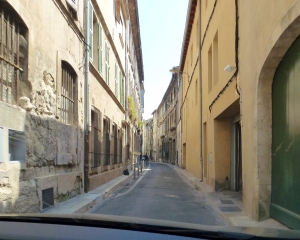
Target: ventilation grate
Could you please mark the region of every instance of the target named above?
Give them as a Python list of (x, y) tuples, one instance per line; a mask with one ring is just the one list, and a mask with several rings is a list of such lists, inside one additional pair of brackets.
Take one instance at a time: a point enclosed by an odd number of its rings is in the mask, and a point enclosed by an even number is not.
[(42, 195), (43, 209), (45, 209), (51, 206), (54, 206), (54, 193), (53, 188), (50, 188), (42, 190)]
[(222, 204), (234, 204), (232, 200), (220, 200)]
[(219, 207), (222, 212), (241, 212), (241, 209), (239, 207), (233, 206), (231, 207)]

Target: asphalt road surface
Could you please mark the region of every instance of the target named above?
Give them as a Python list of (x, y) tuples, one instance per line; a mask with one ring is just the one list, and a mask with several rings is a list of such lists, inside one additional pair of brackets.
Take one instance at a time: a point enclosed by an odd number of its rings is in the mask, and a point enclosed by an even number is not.
[(132, 180), (115, 192), (112, 196), (93, 208), (90, 213), (99, 214), (103, 214), (146, 218), (184, 222), (209, 225), (226, 225), (225, 221), (208, 205), (201, 193), (194, 188), (186, 181), (170, 166), (166, 164), (154, 163), (150, 163), (149, 169), (144, 171), (144, 175), (137, 180)]

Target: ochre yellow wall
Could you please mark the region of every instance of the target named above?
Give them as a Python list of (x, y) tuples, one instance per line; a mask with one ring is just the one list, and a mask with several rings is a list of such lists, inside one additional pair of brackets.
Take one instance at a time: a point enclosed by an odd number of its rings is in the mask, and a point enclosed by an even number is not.
[[(217, 189), (226, 187), (226, 177), (230, 180), (230, 150), (231, 118), (239, 113), (238, 101), (239, 96), (235, 88), (236, 82), (236, 78), (231, 82), (225, 90), (215, 102), (210, 111), (209, 107), (233, 75), (235, 71), (227, 72), (223, 70), (229, 64), (235, 67), (235, 1), (208, 1), (206, 7), (206, 1), (202, 1), (201, 10), (201, 41), (203, 45), (201, 50), (202, 66), (202, 99), (203, 103), (202, 120), (206, 127), (205, 136), (203, 134), (203, 159), (205, 168), (204, 175), (204, 181), (213, 187)], [(212, 57), (214, 57), (214, 39), (217, 34), (218, 42), (218, 70), (212, 69), (212, 75), (218, 73), (218, 81), (214, 83), (214, 77), (212, 77), (212, 87), (210, 92), (208, 87), (209, 69), (209, 51), (212, 47)], [(209, 161), (209, 155), (211, 155), (211, 161)], [(228, 113), (228, 108), (232, 108)]]
[[(251, 0), (244, 1), (239, 1), (239, 11), (240, 19), (239, 23), (240, 39), (239, 43), (240, 55), (240, 83), (242, 94), (241, 100), (242, 104), (241, 110), (242, 116), (242, 141), (244, 146), (242, 150), (243, 162), (243, 179), (244, 183), (243, 200), (244, 212), (251, 217), (255, 219), (263, 219), (268, 217), (271, 198), (271, 169), (272, 165), (271, 156), (271, 140), (272, 122), (271, 109), (272, 105), (271, 96), (271, 88), (274, 74), (279, 63), (291, 44), (299, 35), (299, 19), (297, 25), (294, 20), (299, 17), (300, 11), (300, 1), (290, 0), (274, 0), (271, 5), (269, 1)], [(288, 27), (292, 28), (286, 31)]]
[[(191, 34), (186, 57), (183, 70), (182, 78), (182, 87), (183, 85), (182, 94), (183, 107), (182, 112), (182, 146), (186, 143), (186, 162), (185, 166), (187, 171), (197, 178), (201, 178), (202, 177), (201, 173), (202, 171), (200, 163), (200, 105), (199, 101), (200, 95), (198, 90), (199, 88), (199, 61), (197, 60), (199, 51), (198, 48), (198, 7), (197, 8), (192, 27)], [(188, 79), (190, 75), (190, 85)]]

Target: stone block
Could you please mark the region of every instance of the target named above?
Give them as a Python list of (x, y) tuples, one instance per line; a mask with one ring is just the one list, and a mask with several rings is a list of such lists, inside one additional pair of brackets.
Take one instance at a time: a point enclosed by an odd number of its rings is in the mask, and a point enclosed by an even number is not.
[(57, 163), (55, 164), (59, 165), (63, 165), (76, 164), (76, 155), (68, 154), (69, 153), (64, 153), (62, 154), (58, 154), (57, 159)]
[[(58, 188), (58, 194), (67, 194), (68, 192), (72, 192), (73, 190), (78, 188), (78, 184), (77, 183), (80, 178), (80, 173), (76, 173), (77, 172), (73, 173), (59, 175), (57, 176)], [(79, 179), (76, 177), (79, 176)]]

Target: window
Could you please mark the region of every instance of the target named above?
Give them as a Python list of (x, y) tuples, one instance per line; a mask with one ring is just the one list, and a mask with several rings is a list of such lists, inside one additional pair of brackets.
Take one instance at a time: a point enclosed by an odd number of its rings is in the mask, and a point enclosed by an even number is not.
[(101, 163), (100, 156), (101, 158), (100, 145), (100, 138), (101, 134), (100, 127), (100, 120), (101, 114), (99, 110), (97, 108), (93, 107), (92, 106), (93, 109), (91, 111), (91, 124), (90, 143), (90, 166), (93, 167), (99, 167)]
[(124, 88), (123, 90), (124, 84), (123, 82), (124, 80), (121, 70), (120, 70), (119, 74), (120, 84), (120, 101), (122, 106), (124, 106)]
[(94, 19), (93, 21), (94, 17), (94, 11), (91, 1), (89, 1), (89, 43), (90, 49), (89, 49), (90, 51), (89, 52), (90, 60), (93, 61), (93, 27)]
[(120, 128), (118, 128), (118, 162), (121, 163), (122, 163), (122, 132)]
[(67, 3), (71, 12), (72, 16), (77, 19), (78, 4), (78, 0), (67, 0)]
[(212, 88), (212, 47), (210, 47), (208, 53), (208, 92), (210, 92)]
[(109, 62), (109, 50), (110, 50), (108, 45), (106, 41), (105, 44), (105, 80), (108, 85), (109, 85), (109, 69), (110, 71)]
[(217, 31), (213, 40), (213, 72), (214, 86), (218, 81), (219, 77), (218, 60), (218, 33)]
[(105, 166), (110, 165), (110, 119), (106, 117), (104, 117), (103, 120), (103, 150), (104, 160), (103, 165)]
[(12, 104), (16, 104), (19, 95), (20, 86), (19, 86), (22, 79), (22, 73), (26, 72), (27, 58), (27, 41), (25, 38), (27, 30), (21, 19), (19, 18), (17, 13), (4, 3), (1, 3), (0, 10), (0, 78), (0, 100)]
[(118, 99), (118, 79), (119, 75), (118, 70), (118, 66), (116, 62), (115, 64), (115, 95)]
[(66, 62), (62, 60), (62, 64), (61, 66), (62, 70), (62, 74), (61, 95), (61, 116), (62, 122), (69, 124), (73, 124), (74, 122), (75, 107), (76, 89), (76, 74), (72, 67)]
[(99, 45), (99, 24), (96, 16), (94, 10), (93, 13), (93, 19), (92, 40), (92, 47), (91, 45), (92, 58), (90, 60), (96, 68), (99, 64)]
[(26, 152), (25, 133), (22, 131), (20, 131), (9, 129), (9, 160), (12, 161), (16, 161), (25, 162), (26, 158)]
[(191, 65), (192, 67), (193, 59), (193, 43), (191, 46), (190, 56), (191, 60)]
[(4, 162), (4, 158), (3, 153), (4, 153), (3, 138), (3, 129), (4, 128), (0, 127), (0, 163), (3, 162)]
[(103, 66), (102, 61), (103, 57), (102, 54), (103, 56), (102, 51), (102, 27), (100, 23), (98, 24), (99, 26), (98, 25), (99, 29), (99, 45), (98, 50), (99, 48), (99, 52), (98, 55), (99, 53), (98, 68), (99, 71), (102, 75), (102, 64)]
[(113, 164), (117, 164), (118, 162), (118, 141), (117, 130), (118, 132), (117, 127), (117, 125), (114, 123), (112, 126), (113, 143), (113, 145), (114, 152), (113, 153), (114, 157), (113, 160)]

